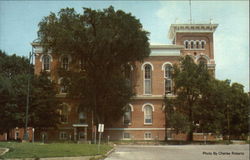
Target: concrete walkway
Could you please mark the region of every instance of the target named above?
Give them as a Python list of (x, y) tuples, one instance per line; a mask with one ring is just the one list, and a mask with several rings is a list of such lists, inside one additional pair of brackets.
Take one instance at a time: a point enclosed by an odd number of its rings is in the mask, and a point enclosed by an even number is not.
[[(93, 157), (91, 156), (83, 156), (81, 157), (61, 157), (47, 158), (39, 158), (39, 160), (89, 160), (89, 159)], [(17, 158), (13, 159), (4, 159), (7, 160), (37, 160), (37, 158), (22, 158), (18, 159), (20, 158)]]
[(10, 150), (7, 148), (0, 148), (0, 156), (4, 154)]

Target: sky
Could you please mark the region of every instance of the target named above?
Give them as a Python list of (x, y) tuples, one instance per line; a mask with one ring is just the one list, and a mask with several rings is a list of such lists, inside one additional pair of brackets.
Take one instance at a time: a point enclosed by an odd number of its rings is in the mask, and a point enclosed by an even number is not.
[[(0, 49), (10, 54), (14, 53), (21, 56), (27, 56), (32, 49), (30, 43), (37, 38), (38, 24), (44, 16), (48, 16), (52, 12), (56, 13), (62, 8), (70, 7), (75, 9), (78, 13), (82, 13), (83, 8), (101, 9), (109, 7), (111, 4), (116, 10), (120, 9), (133, 15), (142, 23), (144, 29), (150, 32), (150, 43), (155, 44), (171, 44), (171, 43), (167, 36), (170, 25), (176, 23), (189, 23), (190, 15), (189, 0), (177, 1), (131, 1), (133, 0), (125, 1), (122, 0), (118, 1), (79, 1), (81, 0), (75, 1), (34, 1), (30, 0), (26, 1), (4, 1), (0, 0)], [(230, 0), (217, 1), (193, 0), (191, 3), (191, 11), (193, 23), (211, 23), (220, 24), (214, 34), (214, 46), (216, 69), (216, 78), (221, 80), (230, 79), (232, 83), (236, 82), (244, 85), (247, 93), (249, 90), (249, 1), (247, 0), (236, 1)]]

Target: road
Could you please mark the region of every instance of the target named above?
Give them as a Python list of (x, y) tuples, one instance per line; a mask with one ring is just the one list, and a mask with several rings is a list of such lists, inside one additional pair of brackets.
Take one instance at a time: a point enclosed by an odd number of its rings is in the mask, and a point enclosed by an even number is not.
[(246, 145), (237, 145), (232, 145), (161, 145), (157, 146), (151, 145), (120, 145), (115, 147), (115, 151), (108, 156), (105, 160), (249, 160), (249, 145), (245, 144)]

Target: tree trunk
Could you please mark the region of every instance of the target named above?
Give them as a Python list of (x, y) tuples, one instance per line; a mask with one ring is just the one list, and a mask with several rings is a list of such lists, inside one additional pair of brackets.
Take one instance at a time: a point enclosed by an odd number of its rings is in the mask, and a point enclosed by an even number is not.
[(193, 122), (192, 109), (192, 105), (190, 105), (189, 110), (189, 124), (190, 122), (189, 126), (190, 124), (190, 129), (187, 136), (187, 140), (191, 142), (193, 141)]

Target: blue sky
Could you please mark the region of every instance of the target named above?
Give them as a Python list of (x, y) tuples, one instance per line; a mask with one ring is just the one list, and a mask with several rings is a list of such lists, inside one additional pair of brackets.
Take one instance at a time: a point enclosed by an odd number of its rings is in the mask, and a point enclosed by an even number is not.
[[(27, 56), (31, 48), (30, 43), (37, 38), (38, 24), (44, 16), (48, 16), (50, 12), (58, 12), (61, 8), (70, 7), (74, 7), (78, 13), (82, 12), (82, 7), (89, 7), (93, 9), (102, 9), (112, 5), (117, 9), (121, 9), (126, 12), (130, 12), (141, 21), (144, 28), (151, 33), (150, 36), (150, 42), (156, 44), (169, 44), (171, 43), (167, 36), (168, 30), (171, 23), (189, 23), (189, 1), (0, 1), (0, 49), (5, 51), (10, 54), (15, 53), (22, 56)], [(237, 82), (243, 84), (245, 87), (245, 91), (249, 91), (249, 1), (196, 1), (192, 1), (192, 15), (193, 23), (209, 23), (211, 18), (213, 23), (219, 24), (219, 25), (214, 35), (214, 44), (216, 68), (216, 77), (222, 80), (229, 79), (233, 82)]]

